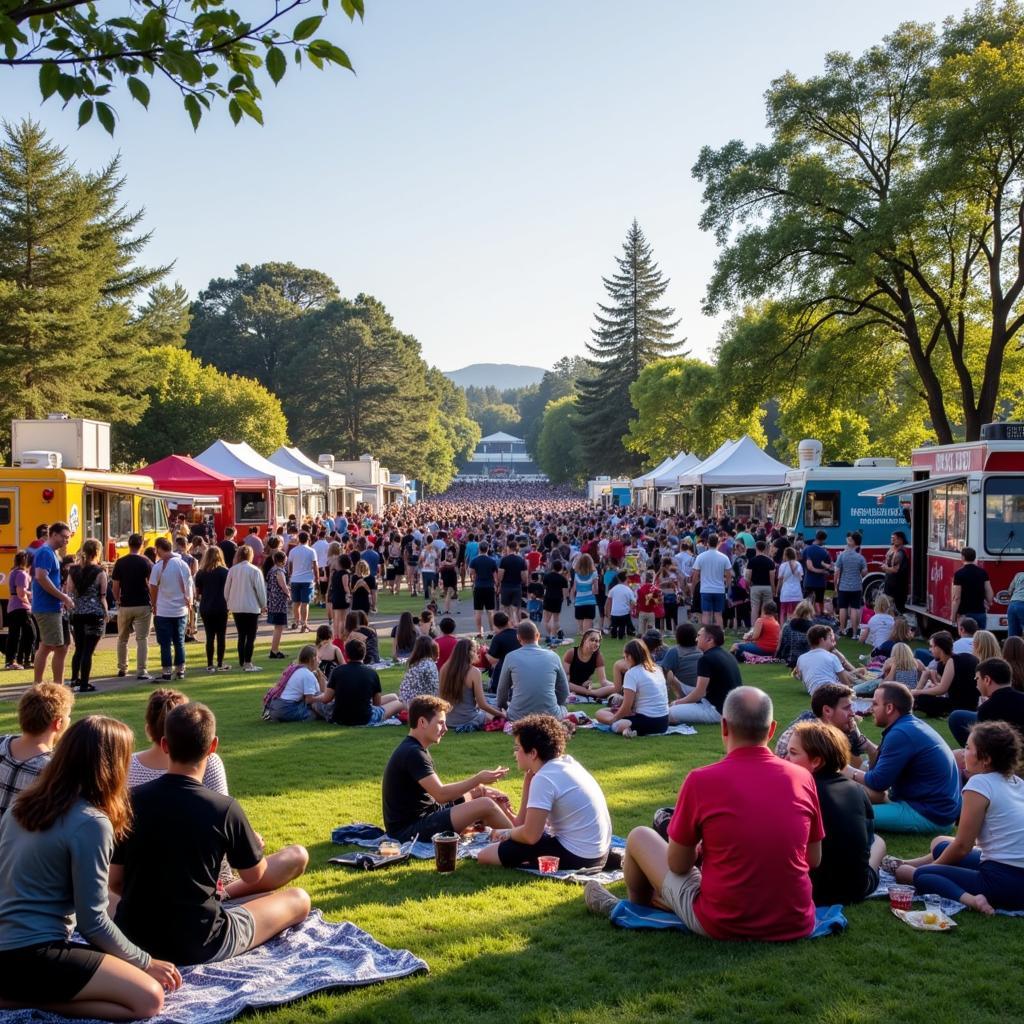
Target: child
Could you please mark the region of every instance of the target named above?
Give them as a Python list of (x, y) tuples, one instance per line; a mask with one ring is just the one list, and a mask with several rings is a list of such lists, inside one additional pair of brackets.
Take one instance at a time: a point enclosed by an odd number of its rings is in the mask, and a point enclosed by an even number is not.
[(635, 609), (635, 595), (627, 583), (627, 574), (624, 570), (616, 574), (616, 582), (608, 592), (608, 599), (611, 622), (611, 636), (616, 639), (624, 639), (627, 634), (633, 635), (632, 615)]
[(655, 573), (651, 570), (646, 570), (643, 575), (643, 581), (636, 595), (636, 605), (638, 612), (638, 622), (637, 629), (642, 634), (654, 629), (664, 615), (663, 598), (661, 589), (655, 582)]
[(344, 659), (338, 645), (334, 643), (332, 626), (326, 625), (320, 625), (316, 633), (316, 655), (319, 668), (325, 679), (329, 679), (332, 671), (337, 665), (344, 664)]

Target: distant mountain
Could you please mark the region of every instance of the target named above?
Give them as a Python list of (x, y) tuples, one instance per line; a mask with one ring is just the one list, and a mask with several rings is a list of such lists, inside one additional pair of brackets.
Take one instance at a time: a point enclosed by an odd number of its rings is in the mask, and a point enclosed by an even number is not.
[(463, 388), (472, 386), (483, 387), (491, 385), (503, 390), (524, 387), (539, 383), (547, 370), (538, 367), (509, 364), (477, 363), (452, 371), (444, 371), (444, 375), (458, 386)]

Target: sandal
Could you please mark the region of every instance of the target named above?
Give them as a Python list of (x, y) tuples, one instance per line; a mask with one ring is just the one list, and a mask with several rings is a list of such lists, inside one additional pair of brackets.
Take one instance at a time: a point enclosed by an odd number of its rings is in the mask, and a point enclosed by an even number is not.
[(882, 860), (880, 865), (882, 869), (890, 874), (895, 875), (897, 869), (906, 862), (892, 855), (886, 855)]

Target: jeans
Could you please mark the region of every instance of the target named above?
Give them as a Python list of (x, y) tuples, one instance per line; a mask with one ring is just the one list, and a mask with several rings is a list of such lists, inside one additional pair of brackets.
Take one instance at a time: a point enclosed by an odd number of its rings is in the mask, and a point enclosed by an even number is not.
[(217, 667), (223, 665), (226, 642), (226, 633), (228, 614), (226, 607), (221, 610), (201, 612), (205, 633), (206, 658), (208, 667), (212, 667), (214, 663), (214, 647), (216, 641), (216, 661)]
[(158, 644), (160, 649), (161, 665), (165, 674), (169, 673), (172, 665), (172, 646), (173, 648), (173, 665), (179, 669), (184, 669), (186, 658), (185, 653), (184, 638), (187, 616), (173, 617), (161, 616), (154, 616), (154, 625)]
[(437, 588), (438, 576), (437, 572), (423, 571), (421, 575), (423, 590), (423, 595), (425, 600), (429, 600), (433, 589)]
[(258, 613), (244, 613), (236, 612), (232, 613), (238, 637), (237, 641), (239, 664), (244, 666), (252, 663), (259, 618)]
[[(982, 894), (994, 908), (1009, 910), (1024, 910), (1024, 869), (990, 860), (982, 861), (980, 850), (975, 849), (955, 865), (925, 865), (916, 869), (913, 878), (914, 886), (922, 893), (935, 893), (948, 899), (959, 900), (965, 892), (973, 895)], [(937, 857), (948, 847), (948, 842), (937, 843), (932, 854)]]
[(953, 823), (936, 823), (927, 818), (906, 802), (889, 802), (874, 805), (876, 831), (883, 831), (931, 835), (951, 829)]
[[(314, 713), (311, 706), (302, 701), (286, 701), (280, 698), (275, 698), (268, 706), (269, 719), (273, 721), (284, 722), (305, 721), (314, 718)], [(238, 613), (234, 613), (237, 619)]]
[(30, 665), (32, 660), (32, 650), (34, 643), (34, 631), (29, 620), (29, 613), (27, 609), (8, 610), (7, 617), (8, 634), (6, 650), (6, 664), (17, 663), (24, 667)]
[(1011, 601), (1008, 606), (1007, 612), (1008, 628), (1008, 636), (1020, 636), (1024, 635), (1024, 601)]
[(74, 643), (74, 651), (72, 659), (71, 678), (84, 687), (89, 686), (94, 651), (103, 634), (105, 623), (105, 616), (92, 614), (71, 614), (71, 626)]
[(977, 713), (965, 710), (954, 710), (949, 714), (948, 723), (951, 734), (960, 747), (965, 747), (970, 730), (977, 720)]
[(150, 605), (119, 607), (117, 611), (118, 634), (117, 647), (117, 663), (119, 671), (127, 672), (128, 662), (128, 642), (133, 629), (136, 637), (136, 669), (139, 674), (146, 672), (148, 661), (148, 641), (152, 620), (152, 609)]
[(774, 657), (775, 650), (766, 650), (762, 648), (755, 642), (746, 642), (741, 642), (736, 645), (736, 652), (744, 654), (750, 654), (765, 657)]

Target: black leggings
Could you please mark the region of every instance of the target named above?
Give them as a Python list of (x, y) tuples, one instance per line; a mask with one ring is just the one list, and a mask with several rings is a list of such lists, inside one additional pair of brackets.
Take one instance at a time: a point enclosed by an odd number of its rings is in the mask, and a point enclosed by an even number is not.
[(74, 643), (74, 652), (72, 660), (71, 678), (84, 688), (90, 682), (93, 654), (98, 643), (102, 636), (105, 623), (103, 616), (90, 614), (71, 614), (71, 626)]
[(237, 613), (232, 613), (238, 636), (238, 655), (240, 667), (244, 666), (252, 662), (259, 617), (258, 613)]
[(8, 610), (7, 617), (8, 634), (6, 650), (6, 665), (16, 662), (26, 667), (31, 662), (34, 639), (34, 632), (29, 621), (29, 613), (27, 609)]
[(206, 636), (205, 641), (208, 668), (214, 665), (214, 645), (216, 640), (216, 663), (218, 667), (223, 665), (226, 642), (226, 632), (228, 616), (227, 608), (219, 610), (203, 612), (201, 614)]

